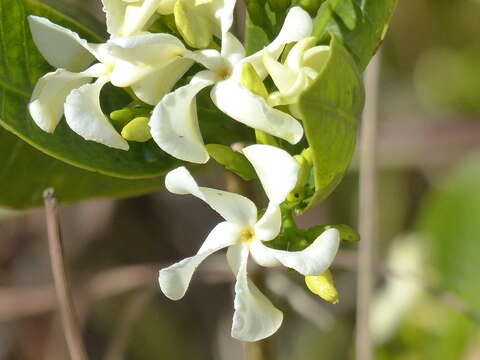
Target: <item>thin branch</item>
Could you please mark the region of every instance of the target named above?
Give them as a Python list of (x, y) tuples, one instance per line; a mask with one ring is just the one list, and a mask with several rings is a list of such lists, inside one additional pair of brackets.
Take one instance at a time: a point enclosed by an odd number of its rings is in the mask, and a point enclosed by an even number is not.
[(53, 189), (47, 189), (44, 193), (44, 197), (50, 257), (52, 270), (56, 292), (62, 323), (71, 359), (74, 360), (88, 360), (87, 354), (81, 337), (81, 333), (74, 307), (71, 289), (65, 263), (63, 247), (60, 227), (57, 210), (57, 205)]
[(380, 53), (378, 53), (367, 70), (366, 79), (367, 100), (363, 118), (363, 124), (361, 133), (360, 144), (359, 221), (359, 231), (361, 235), (358, 257), (357, 295), (356, 338), (356, 360), (373, 360), (373, 346), (371, 337), (369, 320), (370, 314), (369, 308), (371, 300), (373, 284), (373, 266), (372, 262), (374, 242), (377, 228), (376, 187), (376, 158), (378, 123), (378, 108), (380, 60)]

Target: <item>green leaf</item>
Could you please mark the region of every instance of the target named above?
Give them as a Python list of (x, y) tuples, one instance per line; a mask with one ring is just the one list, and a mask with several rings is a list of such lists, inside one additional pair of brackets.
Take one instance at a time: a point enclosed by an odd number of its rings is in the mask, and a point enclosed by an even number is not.
[(206, 146), (209, 154), (212, 158), (227, 169), (233, 172), (238, 175), (245, 180), (252, 180), (257, 178), (256, 172), (253, 167), (245, 156), (239, 152), (235, 151), (230, 147), (224, 145), (216, 144), (209, 144)]
[(377, 50), (386, 33), (390, 20), (398, 0), (327, 0), (321, 6), (314, 21), (314, 28), (313, 35), (317, 37), (321, 41), (326, 39), (330, 33), (334, 34), (352, 54), (360, 70), (363, 71)]
[(328, 196), (339, 183), (349, 166), (355, 149), (358, 122), (364, 105), (364, 90), (362, 80), (358, 69), (352, 57), (339, 41), (332, 35), (330, 56), (325, 67), (313, 84), (300, 96), (298, 108), (302, 116), (306, 137), (310, 146), (314, 169), (315, 193), (308, 201), (300, 211), (305, 211), (317, 204)]
[[(38, 78), (52, 70), (37, 50), (32, 40), (26, 17), (30, 14), (47, 17), (54, 22), (78, 32), (83, 37), (90, 41), (101, 41), (96, 35), (79, 24), (44, 5), (28, 1), (16, 0), (0, 0), (0, 125), (47, 154), (76, 166), (109, 175), (127, 178), (143, 178), (161, 175), (178, 164), (178, 162), (160, 150), (153, 141), (141, 144), (131, 143), (131, 150), (127, 152), (109, 148), (100, 144), (86, 141), (69, 129), (65, 121), (61, 122), (54, 134), (45, 133), (37, 127), (29, 116), (27, 108), (31, 92)], [(112, 86), (104, 90), (101, 96), (106, 98), (102, 105), (114, 107), (104, 109), (106, 113), (116, 109), (113, 104), (119, 104), (127, 99), (111, 90)]]
[(451, 291), (459, 295), (461, 299), (474, 308), (476, 312), (480, 312), (480, 288), (479, 284), (480, 244), (479, 238), (480, 230), (479, 216), (480, 212), (480, 154), (477, 153), (458, 167), (430, 196), (426, 201), (421, 212), (417, 227), (428, 238), (431, 251), (431, 263), (438, 272), (439, 286), (443, 289)]
[(60, 203), (70, 203), (90, 198), (101, 197), (122, 197), (138, 195), (158, 190), (163, 187), (163, 178), (156, 178), (135, 180), (114, 178), (74, 167), (46, 155), (32, 147), (15, 136), (0, 128), (0, 190), (0, 206), (22, 209), (42, 205), (42, 192), (49, 187), (55, 188), (56, 195)]

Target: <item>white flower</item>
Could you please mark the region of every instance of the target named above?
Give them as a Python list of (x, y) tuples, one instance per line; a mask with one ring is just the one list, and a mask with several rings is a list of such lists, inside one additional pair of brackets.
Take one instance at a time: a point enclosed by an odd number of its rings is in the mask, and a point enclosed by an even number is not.
[(184, 0), (102, 0), (107, 19), (107, 28), (110, 34), (115, 37), (122, 36), (138, 35), (147, 29), (152, 20), (154, 20), (156, 14), (167, 15), (174, 14), (177, 27), (179, 31), (189, 45), (198, 48), (203, 48), (208, 46), (213, 35), (221, 37), (222, 29), (230, 27), (233, 21), (233, 11), (235, 4), (235, 0), (204, 0), (200, 1)]
[(272, 240), (277, 237), (281, 229), (281, 215), (279, 205), (296, 185), (299, 167), (296, 161), (285, 151), (268, 145), (253, 145), (244, 149), (244, 153), (254, 167), (269, 198), (270, 203), (264, 215), (259, 220), (257, 209), (253, 202), (241, 195), (198, 186), (194, 179), (184, 167), (177, 168), (169, 173), (166, 178), (166, 186), (169, 191), (178, 194), (191, 194), (203, 200), (226, 220), (218, 224), (210, 233), (197, 254), (160, 271), (159, 280), (161, 289), (166, 296), (173, 300), (177, 300), (183, 297), (188, 287), (194, 271), (206, 257), (219, 250), (228, 247), (227, 258), (236, 277), (234, 306), (235, 310), (232, 327), (232, 336), (242, 341), (256, 341), (271, 335), (278, 329), (282, 322), (283, 316), (247, 277), (247, 264), (249, 253), (261, 266), (274, 266), (283, 265), (296, 270), (304, 275), (318, 275), (323, 273), (331, 264), (339, 246), (339, 232), (333, 228), (323, 233), (306, 250), (295, 252), (278, 250), (265, 246), (263, 242)]
[[(85, 139), (95, 141), (114, 148), (129, 150), (128, 142), (118, 134), (100, 108), (99, 93), (107, 81), (118, 87), (131, 87), (143, 101), (157, 103), (163, 95), (168, 92), (193, 62), (181, 56), (187, 51), (182, 42), (172, 35), (164, 34), (148, 34), (110, 39), (106, 44), (91, 44), (81, 38), (75, 33), (51, 22), (46, 18), (29, 16), (29, 21), (34, 41), (41, 53), (50, 64), (59, 69), (42, 77), (35, 86), (29, 106), (30, 114), (37, 125), (46, 132), (53, 132), (64, 114), (70, 128)], [(95, 59), (100, 62), (88, 67)], [(98, 79), (91, 84), (93, 78)]]
[(267, 51), (264, 52), (263, 59), (264, 65), (279, 91), (270, 94), (268, 102), (271, 106), (286, 105), (294, 104), (298, 102), (298, 98), (305, 89), (316, 79), (328, 60), (330, 53), (330, 46), (314, 46), (316, 39), (313, 37), (308, 37), (297, 42), (290, 51), (287, 56), (284, 65), (279, 62)]
[[(241, 44), (232, 34), (225, 32), (222, 37), (222, 45), (221, 52), (214, 50), (207, 50), (190, 53), (184, 56), (190, 57), (203, 65), (208, 69), (197, 74), (188, 85), (179, 88), (164, 97), (154, 110), (149, 124), (152, 130), (152, 136), (159, 146), (166, 152), (179, 159), (196, 163), (204, 163), (208, 161), (209, 156), (204, 144), (199, 128), (196, 107), (195, 96), (207, 86), (214, 85), (210, 94), (213, 101), (220, 110), (234, 119), (248, 126), (268, 133), (286, 140), (292, 143), (297, 143), (303, 137), (303, 129), (299, 122), (292, 116), (268, 105), (265, 99), (254, 94), (239, 83), (243, 66), (247, 62), (251, 63), (259, 75), (264, 78), (267, 74), (262, 59), (264, 50), (245, 58), (245, 50)], [(279, 57), (286, 43), (298, 41), (311, 34), (312, 28), (312, 21), (308, 13), (298, 7), (294, 7), (288, 13), (283, 26), (277, 38), (265, 48), (274, 58)]]

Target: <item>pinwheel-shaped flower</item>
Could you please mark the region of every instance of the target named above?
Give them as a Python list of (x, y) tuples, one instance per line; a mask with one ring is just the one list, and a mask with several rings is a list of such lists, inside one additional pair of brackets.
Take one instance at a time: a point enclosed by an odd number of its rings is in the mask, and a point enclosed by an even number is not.
[(264, 52), (263, 59), (264, 65), (279, 91), (271, 93), (267, 101), (271, 106), (286, 105), (291, 105), (298, 102), (298, 98), (305, 89), (316, 79), (328, 60), (330, 53), (330, 47), (322, 45), (320, 46), (314, 46), (316, 39), (312, 36), (301, 40), (295, 44), (288, 54), (284, 64), (279, 62), (267, 51)]
[(293, 144), (299, 142), (303, 135), (303, 129), (299, 122), (292, 116), (268, 105), (265, 99), (253, 93), (240, 84), (243, 66), (247, 63), (252, 64), (259, 76), (264, 78), (266, 74), (262, 59), (264, 51), (268, 51), (274, 59), (280, 56), (285, 44), (298, 41), (311, 34), (312, 28), (312, 21), (308, 13), (298, 7), (294, 7), (288, 13), (283, 26), (277, 38), (264, 49), (246, 58), (245, 50), (241, 44), (232, 34), (227, 32), (223, 34), (221, 52), (214, 50), (206, 50), (185, 54), (208, 69), (197, 74), (190, 83), (165, 96), (153, 111), (150, 123), (153, 138), (164, 151), (179, 159), (196, 163), (204, 163), (208, 161), (209, 156), (200, 133), (196, 109), (195, 97), (203, 89), (208, 86), (213, 85), (210, 95), (217, 108), (234, 119), (248, 126), (268, 133), (286, 140)]
[(263, 244), (277, 237), (281, 229), (281, 215), (279, 206), (294, 187), (297, 181), (299, 166), (293, 158), (283, 150), (267, 145), (253, 145), (244, 149), (244, 153), (254, 167), (271, 202), (262, 217), (258, 220), (258, 211), (253, 202), (241, 195), (198, 186), (194, 179), (183, 166), (169, 173), (166, 178), (166, 186), (169, 191), (178, 194), (191, 194), (203, 200), (226, 220), (218, 224), (210, 233), (196, 255), (185, 259), (167, 268), (160, 271), (159, 278), (160, 286), (164, 294), (172, 300), (177, 300), (183, 297), (189, 285), (193, 273), (203, 260), (216, 251), (228, 247), (227, 259), (236, 277), (232, 336), (243, 341), (256, 341), (271, 335), (278, 329), (282, 322), (283, 316), (247, 277), (247, 265), (249, 253), (261, 266), (272, 266), (283, 265), (296, 270), (304, 275), (320, 275), (329, 267), (338, 249), (339, 243), (339, 232), (335, 229), (326, 230), (304, 251), (292, 252), (270, 248)]
[[(85, 139), (95, 141), (111, 147), (126, 150), (130, 149), (127, 141), (120, 136), (100, 108), (99, 94), (102, 88), (108, 81), (119, 87), (131, 87), (141, 99), (150, 102), (158, 101), (165, 93), (169, 92), (176, 82), (192, 64), (191, 60), (181, 57), (187, 51), (181, 41), (169, 34), (147, 34), (114, 38), (103, 44), (92, 44), (82, 39), (75, 33), (51, 22), (46, 18), (30, 16), (29, 21), (34, 41), (47, 62), (59, 69), (42, 77), (37, 83), (33, 92), (29, 108), (32, 118), (41, 129), (47, 132), (53, 132), (64, 114), (70, 128)], [(88, 67), (95, 59), (99, 62)], [(93, 78), (98, 79), (91, 84)]]

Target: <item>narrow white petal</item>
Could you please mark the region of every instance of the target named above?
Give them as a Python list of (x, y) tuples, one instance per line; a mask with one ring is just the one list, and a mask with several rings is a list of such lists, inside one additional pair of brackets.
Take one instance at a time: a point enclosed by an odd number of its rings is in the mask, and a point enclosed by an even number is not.
[(106, 16), (107, 32), (113, 36), (117, 36), (121, 34), (121, 32), (125, 17), (125, 13), (127, 5), (127, 2), (116, 0), (102, 0), (103, 6), (103, 11), (105, 12)]
[(289, 193), (295, 188), (297, 181), (300, 167), (298, 163), (289, 153), (282, 149), (269, 145), (255, 144), (247, 147), (243, 149), (243, 153), (247, 158), (254, 168), (270, 201), (276, 204), (281, 204), (286, 198)]
[(230, 266), (236, 275), (235, 294), (234, 306), (235, 310), (233, 319), (231, 335), (238, 340), (251, 342), (260, 340), (270, 336), (278, 330), (283, 320), (283, 313), (272, 305), (272, 304), (247, 277), (247, 265), (249, 250), (247, 244), (240, 244), (229, 247), (227, 254)]
[(210, 233), (196, 255), (185, 259), (164, 269), (160, 270), (159, 275), (159, 282), (162, 292), (169, 298), (173, 300), (179, 300), (184, 296), (187, 290), (193, 274), (195, 270), (206, 257), (219, 250), (235, 243), (239, 236), (239, 228), (227, 222), (222, 222), (215, 227)]
[(250, 253), (257, 264), (264, 267), (274, 267), (282, 265), (282, 264), (274, 255), (267, 246), (264, 245), (261, 240), (256, 240), (250, 243)]
[(166, 177), (165, 184), (168, 191), (177, 194), (190, 194), (195, 196), (206, 202), (210, 207), (221, 215), (227, 221), (242, 227), (255, 225), (257, 214), (257, 210), (253, 202), (246, 197), (236, 194), (219, 190), (203, 187), (199, 187), (191, 175), (185, 167), (180, 167), (169, 172)]
[(156, 10), (162, 15), (169, 15), (174, 13), (174, 7), (177, 0), (162, 0), (159, 5), (158, 9)]
[(43, 130), (50, 133), (53, 132), (63, 116), (64, 110), (64, 104), (67, 97), (71, 91), (89, 82), (92, 78), (79, 73), (74, 73), (61, 69), (59, 69), (54, 72), (48, 73), (38, 80), (33, 92), (29, 106), (29, 110), (32, 117), (36, 124)]
[[(265, 49), (271, 54), (274, 59), (278, 59), (286, 44), (293, 42), (299, 41), (311, 35), (313, 27), (313, 23), (311, 17), (306, 11), (299, 7), (294, 7), (289, 10), (279, 35)], [(240, 66), (236, 66), (235, 73), (240, 73), (241, 65), (244, 62), (250, 62), (255, 68), (260, 77), (264, 78), (268, 75), (262, 60), (264, 49), (262, 49), (239, 62)]]
[(286, 65), (282, 64), (272, 57), (272, 55), (266, 49), (263, 56), (263, 62), (267, 71), (278, 89), (282, 93), (288, 92), (296, 81), (298, 72), (296, 72)]
[(160, 103), (154, 108), (149, 125), (152, 131), (152, 137), (162, 150), (179, 159), (195, 163), (207, 163), (209, 156), (202, 138), (199, 127), (195, 97), (202, 89), (214, 83), (207, 78), (203, 79), (199, 78), (189, 84), (179, 88), (163, 97)]
[(84, 70), (95, 59), (86, 40), (80, 38), (78, 34), (68, 29), (53, 23), (46, 18), (30, 15), (28, 19), (33, 39), (38, 49), (49, 64), (56, 68), (62, 68), (71, 71), (76, 72)]
[[(303, 65), (303, 61), (305, 53), (308, 49), (312, 48), (316, 41), (316, 37), (308, 37), (297, 42), (292, 48), (288, 54), (285, 63), (288, 67), (294, 70), (299, 71)], [(323, 46), (321, 47), (329, 49), (329, 46)]]
[(233, 23), (234, 11), (236, 0), (212, 0), (211, 2), (215, 16), (215, 17), (220, 24), (222, 39), (223, 41), (223, 35), (227, 33), (230, 29)]
[(126, 36), (139, 33), (146, 29), (147, 25), (152, 17), (156, 12), (160, 5), (161, 0), (143, 0), (142, 2), (132, 3), (128, 4), (125, 11), (125, 16), (121, 33), (122, 36)]
[(323, 233), (307, 248), (301, 251), (292, 251), (276, 250), (259, 243), (255, 244), (255, 247), (251, 247), (252, 256), (259, 259), (271, 257), (275, 258), (285, 266), (293, 269), (304, 275), (320, 275), (330, 267), (339, 248), (340, 236), (338, 230), (334, 229), (329, 229)]
[(255, 237), (262, 241), (268, 241), (272, 240), (276, 238), (280, 232), (282, 223), (281, 212), (279, 207), (277, 204), (270, 202), (266, 211), (264, 214), (254, 226), (255, 230)]
[(231, 64), (235, 64), (245, 57), (245, 49), (241, 42), (231, 33), (227, 31), (222, 37), (222, 43), (221, 52), (222, 56), (226, 57)]
[(109, 79), (103, 77), (98, 79), (95, 83), (83, 85), (77, 89), (72, 90), (66, 99), (64, 108), (66, 120), (70, 128), (85, 139), (97, 142), (113, 148), (128, 150), (129, 146), (126, 140), (121, 137), (116, 131), (108, 119), (101, 110), (99, 96), (102, 88)]
[(293, 144), (298, 143), (303, 136), (303, 129), (300, 123), (290, 115), (274, 108), (270, 107), (263, 98), (254, 94), (239, 84), (232, 80), (226, 80), (216, 84), (212, 89), (211, 96), (213, 101), (219, 109), (234, 119), (252, 128), (264, 131), (270, 134), (281, 138)]
[(217, 72), (224, 68), (228, 68), (228, 64), (223, 56), (217, 50), (211, 49), (206, 49), (208, 50), (187, 51), (184, 56), (191, 59), (207, 68), (207, 69), (212, 71)]
[(165, 95), (170, 92), (177, 82), (191, 66), (193, 63), (192, 59), (178, 58), (166, 66), (135, 83), (131, 86), (136, 95), (143, 101), (149, 104), (154, 105), (158, 104)]

